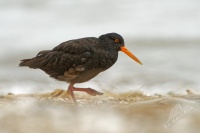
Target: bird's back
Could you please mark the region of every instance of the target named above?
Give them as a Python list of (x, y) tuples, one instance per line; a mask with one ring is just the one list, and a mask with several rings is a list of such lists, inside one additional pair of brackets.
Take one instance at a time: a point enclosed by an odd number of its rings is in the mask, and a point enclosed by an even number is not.
[(79, 83), (87, 81), (94, 77), (99, 73), (105, 70), (111, 66), (116, 62), (117, 56), (117, 52), (111, 53), (113, 52), (103, 50), (99, 46), (99, 42), (98, 38), (91, 37), (89, 38), (82, 38), (80, 39), (67, 41), (62, 43), (51, 50), (47, 50), (41, 51), (37, 54), (37, 56), (31, 59), (25, 59), (21, 61), (20, 66), (27, 66), (31, 68), (37, 69), (38, 68), (42, 70), (52, 77), (56, 79), (64, 81), (69, 82)]

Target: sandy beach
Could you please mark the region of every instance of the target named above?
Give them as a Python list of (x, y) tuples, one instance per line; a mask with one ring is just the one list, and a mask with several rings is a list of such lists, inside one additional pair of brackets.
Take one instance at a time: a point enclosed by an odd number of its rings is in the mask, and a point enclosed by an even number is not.
[(84, 95), (77, 95), (79, 105), (75, 106), (68, 97), (66, 99), (55, 97), (51, 97), (51, 93), (43, 94), (27, 94), (19, 95), (9, 94), (0, 97), (0, 128), (2, 133), (30, 133), (41, 132), (58, 133), (65, 132), (76, 133), (80, 132), (85, 133), (120, 133), (124, 132), (129, 133), (137, 132), (146, 133), (174, 133), (178, 132), (187, 133), (197, 133), (200, 129), (199, 125), (200, 125), (199, 111), (200, 107), (200, 95), (195, 94), (177, 95), (165, 95), (147, 96), (142, 94), (142, 92), (133, 92), (135, 93), (120, 94), (116, 95), (106, 94), (104, 96), (92, 97)]

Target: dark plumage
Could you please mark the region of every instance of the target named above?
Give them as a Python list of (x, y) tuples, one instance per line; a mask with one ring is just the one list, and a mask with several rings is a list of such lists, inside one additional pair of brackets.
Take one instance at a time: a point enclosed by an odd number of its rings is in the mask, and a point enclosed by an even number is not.
[(63, 81), (70, 83), (68, 90), (74, 101), (76, 104), (76, 100), (74, 96), (73, 91), (84, 91), (92, 95), (101, 95), (102, 93), (96, 91), (90, 88), (76, 88), (72, 86), (76, 83), (80, 83), (85, 82), (91, 79), (97, 75), (101, 72), (109, 68), (117, 61), (118, 55), (118, 51), (122, 51), (124, 52), (136, 61), (141, 64), (141, 62), (124, 47), (124, 42), (123, 37), (116, 33), (110, 33), (108, 34), (102, 35), (98, 38), (92, 37), (82, 38), (74, 40), (70, 40), (62, 43), (51, 50), (44, 50), (39, 52), (34, 58), (21, 60), (20, 66), (27, 66), (34, 69), (40, 69), (42, 70), (52, 77), (58, 80)]

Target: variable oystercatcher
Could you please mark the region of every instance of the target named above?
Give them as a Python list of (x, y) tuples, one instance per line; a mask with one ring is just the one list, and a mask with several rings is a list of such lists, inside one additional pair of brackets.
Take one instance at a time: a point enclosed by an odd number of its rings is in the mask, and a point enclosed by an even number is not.
[(122, 36), (116, 33), (109, 33), (100, 36), (99, 38), (89, 37), (72, 40), (67, 41), (62, 43), (51, 50), (45, 50), (41, 51), (34, 57), (30, 59), (23, 59), (19, 65), (20, 66), (27, 66), (34, 69), (41, 69), (49, 75), (57, 80), (64, 81), (70, 84), (66, 93), (71, 95), (72, 99), (73, 99), (74, 103), (77, 103), (76, 99), (74, 95), (74, 91), (82, 91), (94, 96), (104, 94), (90, 88), (75, 88), (73, 85), (76, 83), (80, 83), (85, 82), (93, 78), (100, 73), (111, 67), (117, 60), (118, 56), (118, 51), (121, 51), (127, 54), (131, 58), (140, 64), (142, 64), (140, 60), (136, 57), (125, 47), (124, 40)]

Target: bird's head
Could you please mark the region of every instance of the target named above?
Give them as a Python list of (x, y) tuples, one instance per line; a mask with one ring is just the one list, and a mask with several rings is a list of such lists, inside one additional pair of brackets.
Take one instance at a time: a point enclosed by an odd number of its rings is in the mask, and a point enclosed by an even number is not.
[(112, 47), (118, 51), (121, 51), (128, 55), (128, 56), (134, 60), (138, 63), (142, 65), (142, 62), (134, 55), (125, 47), (124, 40), (122, 36), (116, 33), (109, 33), (107, 34), (102, 35), (98, 38), (101, 40), (105, 40), (104, 41), (108, 43), (106, 44), (112, 45)]

